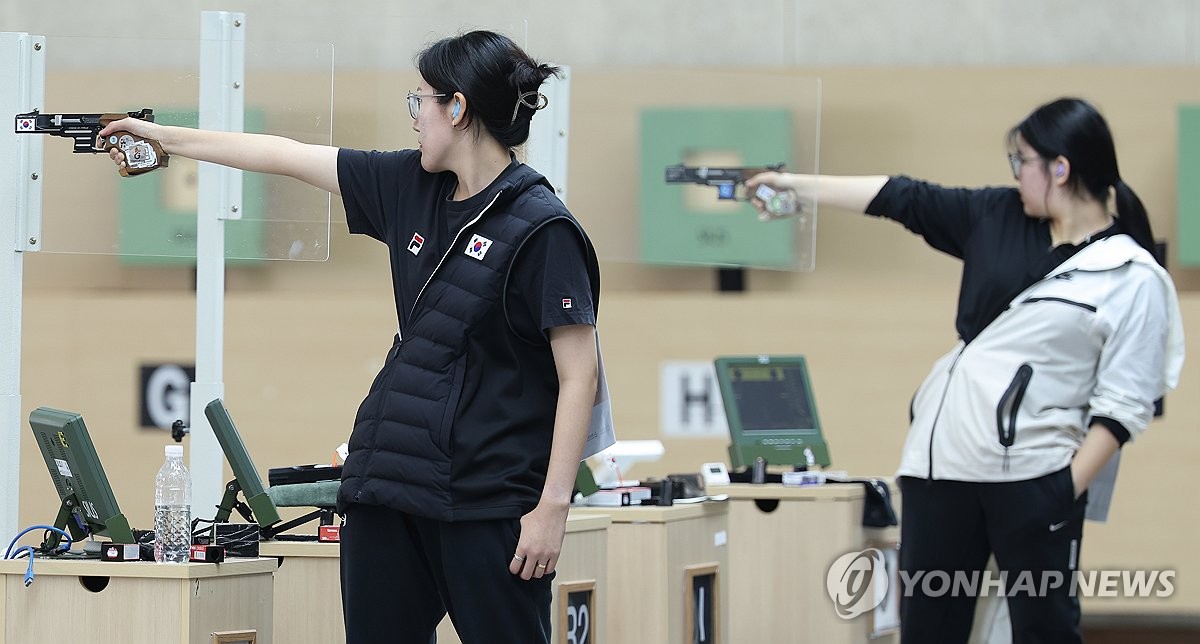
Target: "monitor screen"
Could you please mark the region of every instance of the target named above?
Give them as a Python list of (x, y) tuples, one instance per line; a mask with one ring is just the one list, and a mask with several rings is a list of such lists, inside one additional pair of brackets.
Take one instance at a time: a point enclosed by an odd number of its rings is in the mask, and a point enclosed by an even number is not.
[(823, 437), (805, 359), (801, 356), (744, 356), (717, 358), (715, 364), (731, 439), (730, 451), (731, 465), (736, 468), (749, 466), (759, 456), (772, 465), (807, 465), (810, 455), (813, 463), (827, 467), (830, 463), (828, 449)]
[(816, 426), (810, 402), (806, 374), (802, 366), (795, 364), (772, 365), (748, 364), (734, 364), (727, 367), (730, 385), (740, 417), (743, 430), (750, 431), (813, 430)]
[(214, 399), (205, 408), (205, 413), (236, 479), (257, 523), (262, 527), (268, 527), (280, 521), (277, 507), (268, 494), (226, 407), (221, 399)]
[[(76, 541), (90, 535), (108, 536), (115, 543), (136, 544), (128, 522), (119, 508), (99, 458), (80, 414), (40, 406), (31, 412), (29, 422), (37, 443), (61, 502), (54, 526), (69, 532)], [(56, 545), (57, 539), (51, 539), (50, 547)]]

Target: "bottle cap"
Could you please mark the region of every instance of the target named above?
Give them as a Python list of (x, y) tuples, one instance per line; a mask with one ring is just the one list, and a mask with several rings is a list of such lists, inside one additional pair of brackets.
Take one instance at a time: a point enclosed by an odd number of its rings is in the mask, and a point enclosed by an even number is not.
[(165, 445), (165, 455), (168, 457), (183, 457), (183, 449), (182, 445), (174, 444), (172, 445)]

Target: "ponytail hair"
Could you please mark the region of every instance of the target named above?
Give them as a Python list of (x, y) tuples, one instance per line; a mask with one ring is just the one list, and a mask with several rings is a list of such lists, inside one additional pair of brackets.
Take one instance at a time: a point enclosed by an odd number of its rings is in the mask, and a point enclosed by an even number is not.
[(1136, 194), (1122, 179), (1118, 178), (1114, 186), (1116, 207), (1119, 225), (1123, 231), (1131, 237), (1161, 263), (1157, 250), (1147, 213), (1142, 202)]
[[(507, 148), (517, 147), (528, 139), (533, 113), (547, 106), (548, 100), (538, 89), (551, 76), (560, 76), (560, 68), (534, 61), (508, 37), (489, 31), (473, 31), (462, 35), (439, 40), (418, 54), (417, 67), (422, 77), (433, 86), (433, 92), (451, 95), (458, 91), (468, 99), (462, 127), (475, 127), (476, 136), (486, 132)], [(447, 96), (437, 100), (443, 104), (451, 99)]]

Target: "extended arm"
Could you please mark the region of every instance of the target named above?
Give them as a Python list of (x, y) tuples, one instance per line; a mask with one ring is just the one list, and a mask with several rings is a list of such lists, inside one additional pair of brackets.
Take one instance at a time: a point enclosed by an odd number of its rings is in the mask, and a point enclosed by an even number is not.
[[(204, 130), (172, 126), (165, 126), (136, 119), (123, 119), (110, 124), (101, 131), (101, 136), (113, 131), (125, 130), (142, 137), (158, 140), (167, 153), (244, 170), (292, 177), (335, 194), (340, 194), (337, 172), (337, 147), (307, 144), (279, 136)], [(124, 163), (120, 151), (115, 151), (110, 155), (119, 163)]]
[[(583, 447), (586, 439), (597, 388), (598, 368), (595, 329), (590, 325), (579, 324), (550, 329), (551, 347), (558, 373), (559, 389), (551, 451), (545, 486), (537, 507), (521, 519), (521, 532), (516, 553), (526, 558), (523, 563), (514, 559), (510, 564), (510, 572), (525, 579), (553, 572), (558, 561), (564, 535), (566, 518)], [(537, 568), (538, 563), (546, 564), (544, 568)]]
[[(887, 182), (888, 176), (846, 176), (808, 175), (772, 172), (765, 172), (751, 178), (746, 182), (747, 193), (753, 195), (759, 185), (767, 185), (777, 190), (791, 189), (801, 196), (814, 196), (821, 205), (826, 205), (861, 213), (865, 211), (867, 207)], [(761, 201), (754, 199), (755, 205), (762, 211), (763, 205)]]

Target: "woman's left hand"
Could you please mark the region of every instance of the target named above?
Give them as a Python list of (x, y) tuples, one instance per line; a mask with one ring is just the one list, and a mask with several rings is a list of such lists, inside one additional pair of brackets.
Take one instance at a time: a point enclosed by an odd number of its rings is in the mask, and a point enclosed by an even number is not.
[(1112, 432), (1101, 423), (1094, 423), (1090, 428), (1082, 444), (1075, 454), (1070, 466), (1071, 477), (1074, 488), (1074, 498), (1078, 499), (1080, 495), (1084, 492), (1109, 459), (1120, 449), (1121, 445)]
[(1073, 498), (1077, 499), (1087, 487), (1091, 482), (1081, 480), (1081, 475), (1078, 468), (1075, 467), (1073, 461), (1070, 467), (1070, 471), (1073, 488)]
[(558, 507), (542, 503), (520, 519), (521, 530), (516, 550), (509, 566), (510, 573), (519, 575), (524, 580), (542, 577), (547, 574), (554, 572), (560, 555), (565, 532), (565, 523), (569, 506), (565, 503)]

